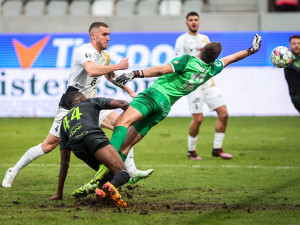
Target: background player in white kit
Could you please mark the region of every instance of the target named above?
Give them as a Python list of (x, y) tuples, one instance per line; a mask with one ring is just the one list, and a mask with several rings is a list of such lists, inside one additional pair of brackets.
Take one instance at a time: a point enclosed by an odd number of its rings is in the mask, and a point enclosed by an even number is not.
[[(187, 155), (190, 160), (201, 160), (201, 157), (198, 156), (196, 152), (196, 145), (200, 126), (203, 120), (203, 104), (204, 102), (209, 106), (210, 110), (215, 110), (218, 115), (215, 126), (215, 132), (212, 155), (215, 156), (219, 156), (225, 159), (232, 159), (231, 155), (223, 152), (222, 146), (225, 135), (226, 125), (227, 127), (228, 114), (224, 99), (221, 93), (214, 83), (213, 79), (211, 79), (187, 96), (191, 113), (193, 117), (189, 127), (188, 144), (188, 150)], [(188, 32), (183, 34), (177, 38), (175, 46), (175, 53), (176, 57), (186, 54), (197, 56), (205, 45), (210, 42), (209, 38), (205, 35), (198, 33), (200, 22), (198, 13), (194, 12), (189, 12), (186, 17), (186, 24), (188, 28)]]
[[(12, 184), (16, 176), (20, 171), (23, 168), (39, 157), (50, 152), (59, 144), (60, 128), (62, 118), (66, 115), (69, 109), (66, 100), (68, 94), (73, 91), (78, 91), (85, 95), (87, 98), (91, 98), (95, 97), (97, 89), (97, 85), (102, 75), (105, 75), (106, 78), (111, 81), (115, 76), (114, 71), (127, 69), (129, 65), (128, 63), (128, 59), (122, 59), (118, 64), (112, 65), (110, 63), (110, 57), (107, 51), (103, 51), (107, 48), (110, 37), (110, 29), (105, 23), (99, 22), (95, 22), (89, 27), (90, 43), (82, 44), (76, 52), (72, 60), (72, 64), (68, 82), (68, 86), (66, 91), (62, 97), (59, 104), (59, 108), (55, 117), (51, 128), (48, 135), (44, 141), (38, 145), (29, 149), (13, 167), (8, 169), (3, 180), (2, 185), (4, 187), (11, 187)], [(99, 126), (113, 130), (114, 126), (113, 125), (119, 115), (115, 111), (109, 110), (102, 110), (99, 116)], [(141, 171), (136, 169), (133, 159), (133, 152), (132, 148), (125, 162), (127, 170), (131, 176), (139, 176), (139, 178), (145, 177), (152, 173), (152, 169), (145, 171)], [(137, 96), (130, 88), (124, 86), (124, 90), (132, 97)]]

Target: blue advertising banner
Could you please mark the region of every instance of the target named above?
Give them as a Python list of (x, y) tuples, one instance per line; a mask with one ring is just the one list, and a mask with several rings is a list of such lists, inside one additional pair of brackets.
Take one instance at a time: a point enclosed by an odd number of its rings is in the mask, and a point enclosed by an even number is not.
[[(0, 34), (0, 67), (5, 68), (69, 68), (74, 50), (83, 43), (89, 42), (89, 35), (78, 33), (55, 34)], [(183, 33), (177, 32), (115, 32), (110, 34), (110, 40), (108, 50), (111, 55), (112, 64), (119, 62), (121, 58), (128, 57), (132, 66), (137, 67), (146, 67), (156, 65), (162, 65), (168, 63), (174, 56), (174, 47), (176, 38)], [(262, 39), (262, 46), (260, 51), (256, 54), (232, 65), (233, 66), (272, 66), (270, 59), (271, 50), (280, 45), (289, 47), (288, 38), (295, 33), (288, 32), (260, 32)], [(208, 35), (211, 41), (220, 41), (224, 47), (220, 57), (222, 57), (250, 47), (255, 33), (251, 32), (203, 32)]]
[[(45, 34), (0, 34), (0, 98), (1, 106), (0, 117), (50, 117), (55, 116), (60, 98), (67, 86), (71, 63), (74, 52), (79, 46), (90, 41), (89, 35), (85, 33), (55, 33)], [(238, 62), (231, 65), (214, 78), (216, 84), (223, 94), (226, 100), (226, 104), (231, 116), (274, 116), (289, 115), (293, 116), (298, 114), (291, 102), (286, 81), (284, 77), (283, 69), (277, 68), (271, 64), (270, 57), (271, 51), (278, 46), (289, 46), (289, 37), (295, 33), (289, 32), (261, 32), (262, 38), (262, 46), (259, 52)], [(108, 49), (112, 64), (118, 63), (124, 56), (129, 58), (129, 70), (142, 69), (150, 66), (165, 65), (174, 58), (174, 47), (176, 38), (183, 32), (117, 32), (111, 33)], [(204, 32), (213, 41), (222, 42), (223, 48), (220, 58), (250, 47), (256, 32)], [(103, 96), (131, 101), (129, 95), (109, 82), (103, 77), (97, 87), (97, 96)], [(187, 98), (183, 98), (174, 104), (169, 116), (190, 116)], [(137, 79), (132, 81), (127, 84), (134, 92), (139, 93), (150, 86), (156, 78), (149, 79)], [(203, 111), (206, 116), (216, 114), (205, 105)], [(117, 71), (118, 75), (125, 71)]]

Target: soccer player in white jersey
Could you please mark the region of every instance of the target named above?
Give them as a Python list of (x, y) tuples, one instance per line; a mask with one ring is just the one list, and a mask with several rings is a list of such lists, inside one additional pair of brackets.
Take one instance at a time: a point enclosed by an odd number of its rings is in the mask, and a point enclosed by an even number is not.
[[(215, 126), (215, 133), (213, 145), (212, 155), (221, 157), (224, 159), (231, 159), (233, 155), (223, 152), (222, 147), (228, 118), (228, 114), (224, 98), (219, 90), (215, 85), (213, 79), (211, 79), (187, 96), (190, 109), (193, 117), (189, 127), (188, 144), (188, 150), (187, 155), (190, 160), (202, 160), (202, 158), (196, 154), (196, 145), (200, 126), (203, 120), (203, 104), (204, 102), (209, 106), (210, 110), (216, 111), (218, 116)], [(186, 24), (188, 28), (188, 32), (183, 34), (177, 38), (175, 46), (175, 55), (178, 57), (184, 54), (195, 56), (199, 53), (206, 44), (210, 42), (208, 36), (198, 33), (200, 23), (199, 16), (196, 12), (189, 12), (186, 17)]]
[[(42, 143), (29, 149), (13, 167), (8, 169), (3, 180), (2, 185), (4, 187), (11, 187), (14, 180), (20, 170), (41, 156), (52, 151), (59, 144), (60, 128), (62, 118), (66, 115), (69, 109), (66, 103), (66, 98), (69, 93), (73, 91), (78, 91), (85, 95), (87, 98), (91, 98), (95, 97), (98, 83), (103, 74), (110, 82), (115, 76), (114, 71), (127, 69), (129, 65), (127, 58), (121, 60), (118, 64), (112, 65), (110, 63), (110, 56), (106, 50), (110, 39), (110, 30), (107, 24), (100, 22), (95, 22), (89, 27), (90, 43), (82, 44), (76, 52), (73, 58), (67, 89), (60, 101), (58, 110), (48, 135)], [(119, 116), (115, 111), (109, 110), (102, 110), (99, 116), (99, 126), (113, 130), (115, 121)], [(138, 176), (139, 179), (146, 177), (153, 172), (153, 170), (141, 171), (136, 168), (133, 159), (133, 151), (131, 148), (131, 151), (128, 155), (125, 165), (131, 177)], [(124, 86), (124, 90), (133, 98), (137, 95), (129, 88)]]

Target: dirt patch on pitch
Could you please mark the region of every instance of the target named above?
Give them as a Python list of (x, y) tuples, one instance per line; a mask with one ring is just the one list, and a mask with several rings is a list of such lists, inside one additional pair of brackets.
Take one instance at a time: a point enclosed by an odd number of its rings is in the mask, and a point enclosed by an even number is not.
[[(138, 194), (134, 197), (138, 199), (134, 201), (133, 197), (135, 194), (135, 190), (140, 190), (138, 185), (135, 186), (130, 185), (120, 190), (120, 192), (129, 205), (125, 209), (116, 207), (113, 202), (109, 199), (97, 199), (92, 195), (88, 197), (76, 200), (73, 206), (60, 204), (59, 207), (74, 208), (80, 211), (82, 207), (86, 207), (94, 211), (99, 211), (105, 209), (113, 209), (113, 212), (117, 213), (121, 212), (130, 214), (131, 213), (138, 213), (142, 215), (146, 215), (151, 212), (169, 212), (174, 214), (181, 213), (187, 211), (198, 211), (199, 213), (212, 210), (227, 210), (228, 212), (236, 210), (242, 210), (251, 213), (255, 211), (270, 210), (286, 210), (293, 211), (300, 210), (300, 204), (257, 204), (253, 205), (247, 204), (227, 204), (226, 202), (220, 203), (199, 202), (195, 201), (173, 201), (169, 199), (165, 201), (158, 200), (149, 202), (150, 201), (142, 201)], [(150, 192), (148, 196), (154, 198), (168, 193), (163, 192), (159, 193)]]
[(121, 209), (117, 208), (109, 199), (103, 200), (94, 199), (89, 197), (84, 199), (78, 199), (74, 204), (76, 208), (84, 207), (88, 207), (94, 210), (108, 209), (109, 208), (111, 209), (116, 208), (118, 213), (121, 211), (129, 213), (138, 213), (142, 215), (146, 215), (150, 212), (165, 212), (178, 213), (186, 211), (198, 211), (199, 213), (212, 210), (217, 210), (224, 209), (228, 211), (228, 212), (236, 210), (243, 210), (249, 213), (256, 211), (269, 210), (289, 210), (293, 211), (300, 210), (300, 205), (298, 204), (295, 205), (291, 204), (270, 204), (248, 205), (227, 205), (227, 203), (219, 203), (197, 202), (192, 201), (190, 202), (177, 201), (172, 202), (168, 201), (169, 202), (134, 202), (127, 200), (128, 206), (126, 209)]

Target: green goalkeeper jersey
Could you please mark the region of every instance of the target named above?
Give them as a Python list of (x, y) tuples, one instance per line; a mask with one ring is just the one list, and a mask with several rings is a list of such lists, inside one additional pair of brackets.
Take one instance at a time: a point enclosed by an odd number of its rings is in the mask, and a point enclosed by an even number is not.
[(212, 77), (216, 75), (221, 72), (224, 67), (222, 60), (217, 60), (213, 63), (209, 64), (204, 63), (203, 61), (196, 57), (188, 55), (183, 55), (179, 57), (174, 59), (169, 63), (172, 65), (174, 73), (166, 74), (160, 77), (153, 83), (152, 87), (158, 90), (166, 96), (172, 106), (178, 99), (179, 99), (183, 96), (187, 95), (196, 89), (203, 84)]

